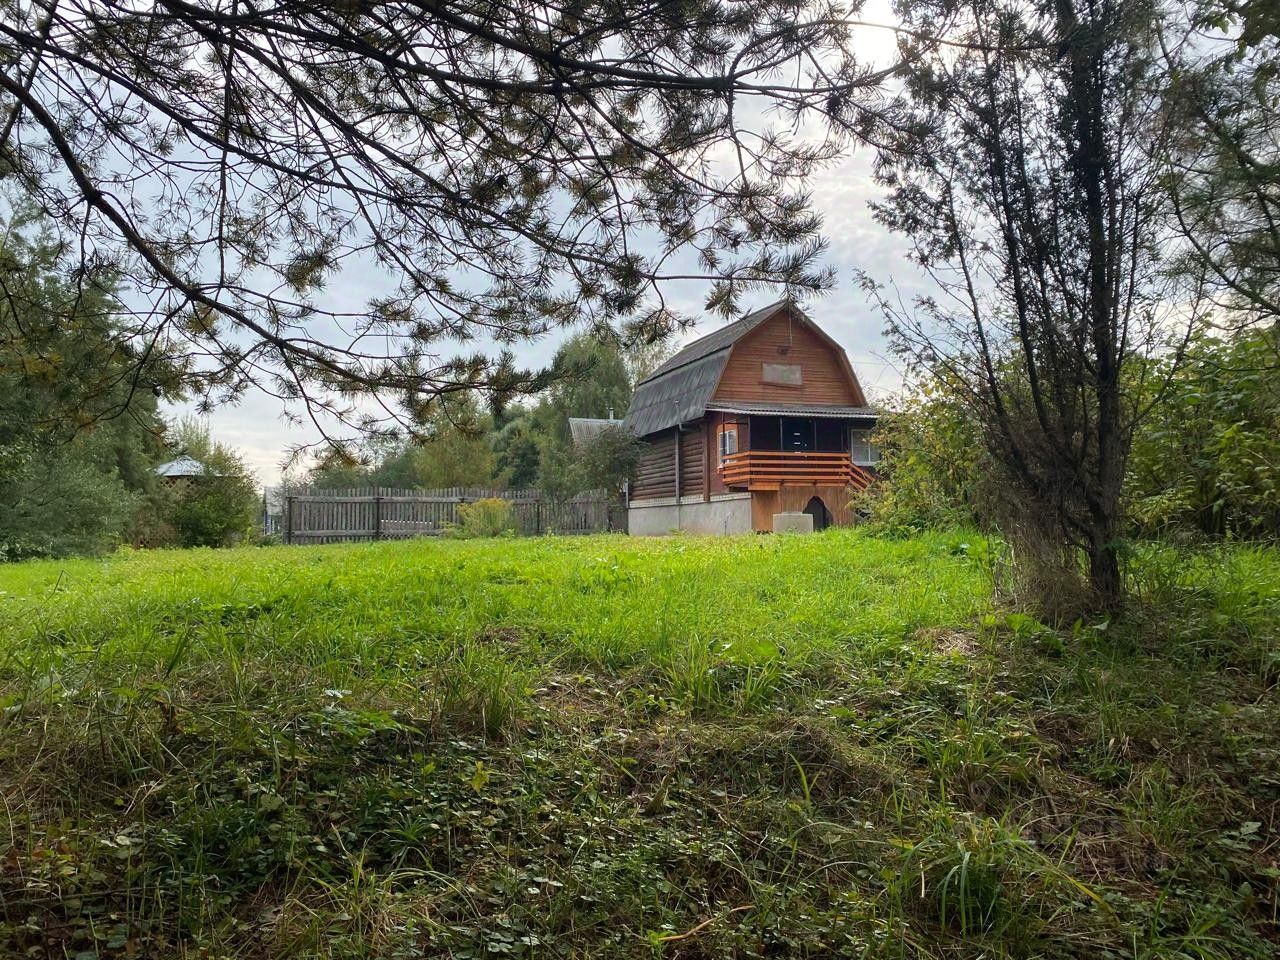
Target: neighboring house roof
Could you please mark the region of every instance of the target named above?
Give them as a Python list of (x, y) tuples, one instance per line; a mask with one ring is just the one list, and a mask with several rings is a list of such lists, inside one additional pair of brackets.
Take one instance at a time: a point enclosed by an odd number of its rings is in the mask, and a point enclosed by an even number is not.
[(624, 421), (607, 418), (579, 418), (569, 417), (568, 422), (572, 440), (575, 445), (589, 442), (599, 436), (602, 432), (610, 427), (622, 427)]
[(154, 471), (158, 476), (174, 478), (183, 477), (203, 476), (211, 472), (205, 465), (191, 457), (185, 454), (173, 460), (157, 466)]
[(824, 406), (737, 401), (710, 402), (705, 409), (713, 411), (744, 414), (767, 415), (799, 415), (826, 417), (837, 419), (874, 419), (880, 414), (876, 408), (867, 406)]
[(786, 414), (791, 412), (844, 418), (875, 417), (877, 412), (871, 407), (819, 407), (804, 405), (737, 403), (711, 403), (734, 346), (748, 334), (787, 307), (808, 322), (815, 331), (837, 351), (850, 379), (856, 380), (842, 349), (790, 301), (784, 299), (757, 310), (687, 345), (638, 384), (625, 420), (626, 427), (637, 436), (643, 436), (702, 417), (708, 409), (741, 413)]

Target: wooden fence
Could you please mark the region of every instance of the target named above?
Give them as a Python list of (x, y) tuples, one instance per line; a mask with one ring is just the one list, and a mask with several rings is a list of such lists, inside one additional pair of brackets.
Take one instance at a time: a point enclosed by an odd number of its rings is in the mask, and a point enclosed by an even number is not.
[(288, 491), (283, 502), (282, 530), (285, 543), (323, 543), (356, 540), (376, 540), (440, 535), (459, 520), (458, 505), (488, 498), (500, 498), (511, 503), (514, 529), (521, 535), (590, 533), (625, 529), (624, 514), (613, 509), (604, 492), (592, 492), (561, 501), (547, 499), (537, 490), (495, 490), (476, 488), (452, 488), (440, 490), (411, 490), (390, 488), (328, 489), (301, 488)]

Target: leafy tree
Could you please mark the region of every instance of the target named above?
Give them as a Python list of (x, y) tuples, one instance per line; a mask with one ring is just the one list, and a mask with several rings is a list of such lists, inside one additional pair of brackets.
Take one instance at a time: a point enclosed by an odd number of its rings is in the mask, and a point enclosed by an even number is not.
[(0, 562), (37, 557), (100, 553), (121, 541), (141, 498), (124, 485), (116, 472), (108, 442), (100, 434), (87, 437), (73, 445), (42, 447), (27, 443), (0, 444)]
[(1168, 31), (1162, 38), (1167, 80), (1164, 108), (1177, 134), (1161, 158), (1177, 222), (1188, 247), (1173, 268), (1196, 272), (1216, 294), (1224, 323), (1280, 322), (1280, 35), (1275, 3), (1236, 4), (1230, 0), (1212, 0), (1199, 6), (1197, 16), (1180, 38)]
[(900, 398), (896, 409), (881, 417), (873, 438), (882, 455), (877, 467), (878, 480), (859, 497), (857, 505), (869, 511), (874, 522), (888, 531), (903, 532), (968, 523), (989, 524), (992, 491), (982, 482), (989, 471), (979, 429), (968, 407), (955, 399), (954, 392), (931, 380)]
[(423, 429), (424, 438), (421, 443), (410, 446), (406, 454), (411, 460), (416, 487), (431, 488), (462, 486), (486, 487), (494, 485), (497, 472), (496, 460), (489, 437), (492, 420), (482, 409), (474, 393), (443, 396), (437, 400)]
[(503, 486), (515, 489), (525, 489), (535, 486), (539, 477), (540, 451), (536, 436), (536, 426), (528, 412), (521, 408), (519, 413), (509, 419), (495, 431), (492, 442), (495, 455), (495, 465)]
[(426, 420), (415, 425), (410, 438), (382, 435), (367, 438), (356, 456), (341, 447), (330, 447), (327, 457), (309, 475), (308, 484), (330, 489), (376, 486), (429, 489), (457, 486), (489, 486), (495, 484), (498, 467), (490, 438), (492, 419), (483, 412), (476, 396), (471, 391), (439, 397), (426, 411)]
[[(657, 288), (664, 278), (699, 276), (709, 280), (708, 307), (732, 314), (743, 292), (767, 281), (818, 289), (831, 277), (816, 265), (818, 220), (808, 209), (800, 178), (838, 152), (843, 134), (871, 117), (885, 72), (869, 72), (852, 56), (849, 20), (857, 2), (779, 0), (563, 3), (251, 3), (244, 0), (164, 0), (140, 5), (82, 0), (7, 3), (0, 24), (0, 152), (5, 166), (81, 245), (84, 269), (127, 277), (135, 291), (137, 333), (144, 339), (168, 338), (185, 359), (184, 378), (214, 400), (236, 397), (252, 383), (362, 427), (373, 417), (352, 393), (384, 391), (409, 423), (427, 420), (425, 406), (441, 394), (480, 386), (502, 397), (546, 387), (546, 372), (522, 370), (507, 349), (448, 356), (448, 344), (485, 338), (501, 348), (576, 322), (648, 340), (685, 319), (665, 311)], [(315, 293), (345, 269), (386, 277), (386, 289), (337, 316)], [(829, 137), (791, 137), (760, 119), (780, 113), (788, 125), (814, 118), (833, 121)]]
[(616, 417), (623, 417), (630, 402), (633, 386), (623, 353), (615, 342), (596, 338), (588, 334), (578, 334), (565, 342), (555, 354), (551, 368), (555, 374), (555, 381), (547, 392), (547, 405), (535, 415), (544, 420), (545, 428), (562, 444), (569, 443), (568, 417), (607, 418), (611, 413)]
[(4, 558), (98, 552), (134, 535), (153, 516), (159, 489), (151, 468), (163, 451), (156, 399), (172, 381), (172, 370), (152, 359), (140, 358), (119, 325), (120, 307), (110, 286), (87, 283), (68, 269), (63, 253), (37, 214), (19, 205), (0, 227), (0, 535), (0, 555)]
[(620, 494), (624, 484), (633, 477), (638, 461), (641, 448), (637, 438), (625, 429), (618, 427), (608, 427), (576, 449), (573, 466), (578, 486), (583, 490), (603, 490), (612, 495)]
[(176, 447), (204, 465), (208, 472), (203, 476), (180, 481), (172, 516), (172, 523), (183, 546), (225, 546), (235, 544), (251, 535), (260, 504), (259, 491), (247, 467), (233, 449), (213, 439), (206, 424), (198, 420), (187, 418), (178, 423), (172, 439)]
[(1184, 527), (1209, 535), (1280, 536), (1280, 379), (1275, 376), (1280, 344), (1276, 326), (1220, 338), (1202, 330), (1188, 351), (1185, 364), (1169, 379), (1160, 402), (1135, 438), (1127, 484), (1130, 515), (1140, 531), (1150, 535)]
[[(1043, 600), (1056, 607), (1083, 604), (1113, 611), (1123, 599), (1118, 542), (1124, 527), (1120, 496), (1131, 439), (1142, 413), (1140, 398), (1125, 386), (1143, 357), (1163, 348), (1172, 305), (1184, 303), (1159, 261), (1165, 223), (1158, 184), (1161, 125), (1146, 81), (1152, 64), (1153, 8), (1135, 0), (1038, 4), (910, 0), (901, 6), (905, 29), (927, 31), (945, 23), (946, 46), (911, 39), (919, 57), (901, 100), (901, 123), (888, 129), (878, 171), (889, 196), (876, 210), (880, 221), (912, 238), (915, 256), (944, 292), (904, 308), (870, 284), (889, 320), (894, 346), (917, 366), (938, 372), (978, 421), (989, 461), (1003, 490), (1000, 521), (1031, 584), (1043, 584), (1053, 592)], [(1068, 599), (1082, 556), (1086, 573), (1079, 597)]]

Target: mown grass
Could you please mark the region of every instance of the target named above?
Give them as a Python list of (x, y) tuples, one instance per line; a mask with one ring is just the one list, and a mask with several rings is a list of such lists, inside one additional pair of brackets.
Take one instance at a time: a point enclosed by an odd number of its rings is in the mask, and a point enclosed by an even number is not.
[(1131, 557), (1135, 603), (1123, 622), (1055, 631), (992, 604), (985, 541), (964, 531), (895, 541), (835, 530), (815, 537), (494, 540), (123, 554), (104, 560), (0, 567), (0, 957), (374, 957), (1274, 957), (1280, 940), (1280, 687), (1280, 553), (1234, 546), (1199, 552), (1147, 546)]

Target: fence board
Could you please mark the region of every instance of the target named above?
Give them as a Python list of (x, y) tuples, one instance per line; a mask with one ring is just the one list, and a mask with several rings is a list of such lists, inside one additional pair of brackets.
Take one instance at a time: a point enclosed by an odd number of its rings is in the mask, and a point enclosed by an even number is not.
[(617, 511), (611, 511), (608, 497), (600, 490), (562, 501), (545, 499), (538, 490), (494, 490), (482, 488), (453, 488), (419, 491), (390, 488), (323, 490), (303, 487), (285, 496), (283, 526), (285, 543), (314, 543), (437, 536), (459, 521), (458, 505), (492, 497), (509, 501), (516, 533), (523, 535), (594, 533), (622, 529)]

